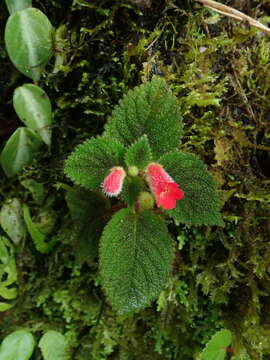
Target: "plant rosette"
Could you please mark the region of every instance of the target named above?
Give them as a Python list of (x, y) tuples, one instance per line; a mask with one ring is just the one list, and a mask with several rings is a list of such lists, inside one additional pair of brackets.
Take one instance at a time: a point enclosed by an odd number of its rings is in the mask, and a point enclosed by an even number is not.
[(169, 233), (163, 217), (170, 215), (175, 221), (193, 225), (223, 225), (219, 209), (219, 201), (212, 176), (208, 172), (204, 163), (191, 154), (182, 152), (178, 150), (182, 133), (182, 117), (176, 97), (171, 93), (163, 79), (155, 77), (153, 80), (135, 88), (128, 93), (114, 110), (102, 136), (90, 139), (78, 146), (65, 162), (65, 174), (77, 185), (94, 192), (102, 192), (112, 200), (111, 210), (107, 208), (104, 215), (113, 214), (103, 230), (100, 239), (99, 256), (102, 284), (109, 301), (119, 314), (130, 314), (139, 310), (150, 304), (165, 287), (169, 277), (174, 256), (174, 242)]

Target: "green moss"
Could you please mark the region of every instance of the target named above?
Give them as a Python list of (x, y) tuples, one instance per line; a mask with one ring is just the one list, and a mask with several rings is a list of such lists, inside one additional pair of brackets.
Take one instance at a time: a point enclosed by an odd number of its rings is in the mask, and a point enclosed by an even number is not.
[[(45, 256), (38, 253), (29, 238), (16, 249), (19, 293), (18, 303), (12, 310), (1, 314), (1, 339), (19, 326), (29, 327), (38, 339), (45, 329), (59, 330), (66, 334), (70, 344), (70, 358), (75, 359), (159, 360), (170, 359), (193, 360), (216, 330), (224, 326), (232, 330), (234, 337), (233, 349), (242, 360), (267, 359), (270, 353), (269, 334), (270, 287), (269, 282), (269, 175), (269, 124), (270, 88), (269, 83), (270, 39), (251, 28), (210, 12), (194, 1), (169, 2), (153, 1), (152, 8), (144, 9), (124, 0), (115, 3), (105, 0), (95, 4), (88, 1), (59, 2), (52, 0), (45, 2), (33, 1), (33, 5), (45, 12), (56, 28), (64, 24), (66, 28), (57, 47), (59, 65), (53, 74), (54, 62), (47, 67), (47, 76), (40, 82), (53, 102), (54, 116), (52, 149), (40, 153), (34, 163), (16, 178), (9, 180), (2, 176), (0, 180), (0, 199), (2, 204), (6, 198), (18, 197), (29, 206), (34, 219), (38, 220), (44, 206), (51, 211), (57, 223), (50, 231), (58, 240), (53, 252)], [(76, 145), (87, 138), (101, 133), (112, 109), (127, 90), (151, 78), (153, 74), (162, 75), (177, 97), (184, 116), (184, 135), (182, 151), (191, 151), (207, 163), (219, 187), (226, 226), (222, 229), (180, 226), (172, 222), (168, 225), (173, 236), (182, 240), (175, 262), (173, 275), (167, 289), (160, 296), (158, 303), (129, 319), (119, 319), (106, 303), (101, 289), (96, 261), (92, 266), (76, 264), (71, 220), (64, 197), (65, 192), (62, 184), (69, 183), (63, 174), (63, 162)], [(11, 66), (3, 47), (3, 38), (0, 38), (0, 58), (3, 75), (0, 80), (1, 140), (5, 141), (19, 123), (10, 103), (13, 90), (27, 80)], [(44, 204), (38, 205), (19, 182), (31, 178), (43, 184), (45, 193)], [(266, 7), (256, 0), (252, 8), (244, 4), (241, 10), (254, 17), (266, 15)], [(2, 2), (0, 9), (2, 31), (8, 15)], [(35, 359), (42, 358), (37, 349)]]

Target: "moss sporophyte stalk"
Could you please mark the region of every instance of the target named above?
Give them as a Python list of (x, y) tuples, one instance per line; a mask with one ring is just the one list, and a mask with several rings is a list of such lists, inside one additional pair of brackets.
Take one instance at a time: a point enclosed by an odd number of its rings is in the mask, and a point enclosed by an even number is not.
[[(85, 187), (93, 194), (101, 190), (108, 197), (105, 201), (97, 198), (96, 211), (104, 212), (107, 223), (104, 229), (102, 223), (99, 252), (100, 270), (103, 287), (112, 306), (120, 314), (130, 314), (143, 308), (158, 296), (169, 280), (175, 249), (174, 240), (169, 234), (164, 218), (171, 216), (175, 221), (195, 225), (223, 225), (219, 210), (219, 205), (214, 182), (203, 163), (191, 154), (178, 151), (182, 132), (182, 117), (177, 100), (171, 93), (163, 79), (155, 77), (153, 80), (142, 85), (129, 92), (115, 109), (102, 136), (90, 139), (79, 145), (66, 161), (65, 172), (76, 184)], [(97, 221), (91, 220), (96, 227)], [(155, 209), (155, 203), (160, 210)]]

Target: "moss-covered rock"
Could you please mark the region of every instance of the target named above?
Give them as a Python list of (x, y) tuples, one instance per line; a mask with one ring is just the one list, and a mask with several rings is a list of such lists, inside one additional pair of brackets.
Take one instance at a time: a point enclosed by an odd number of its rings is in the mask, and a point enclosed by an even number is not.
[[(21, 326), (30, 329), (38, 339), (46, 329), (61, 330), (70, 342), (70, 359), (87, 360), (117, 359), (122, 360), (195, 359), (212, 334), (222, 326), (232, 330), (234, 338), (233, 349), (243, 360), (266, 359), (270, 356), (270, 323), (269, 319), (270, 297), (269, 267), (270, 193), (269, 153), (270, 149), (269, 115), (270, 97), (269, 67), (270, 61), (270, 39), (255, 29), (210, 11), (193, 1), (153, 1), (150, 8), (144, 8), (126, 0), (93, 2), (84, 0), (43, 2), (36, 0), (32, 4), (45, 13), (56, 28), (62, 27), (55, 46), (56, 64), (52, 61), (47, 67), (47, 72), (40, 84), (47, 92), (53, 104), (54, 116), (52, 148), (38, 154), (37, 159), (19, 175), (11, 180), (2, 175), (0, 181), (0, 200), (2, 205), (6, 198), (18, 197), (29, 206), (34, 221), (42, 227), (42, 213), (50, 214), (54, 221), (47, 236), (55, 238), (56, 244), (52, 252), (46, 255), (40, 254), (29, 237), (16, 248), (19, 295), (16, 306), (9, 311), (0, 313), (1, 325), (0, 336), (2, 340), (11, 331)], [(205, 161), (216, 180), (221, 199), (225, 228), (189, 227), (170, 222), (169, 228), (179, 247), (170, 283), (156, 304), (131, 318), (118, 318), (106, 303), (101, 289), (96, 259), (90, 264), (81, 264), (74, 255), (77, 240), (65, 198), (66, 190), (71, 188), (63, 174), (63, 161), (76, 145), (91, 136), (101, 133), (112, 109), (127, 90), (151, 78), (154, 73), (162, 76), (177, 97), (184, 116), (184, 151), (192, 152)], [(3, 143), (19, 124), (11, 104), (13, 90), (27, 80), (12, 67), (7, 57), (2, 36), (0, 40), (1, 84), (0, 111), (1, 125), (0, 136)], [(255, 18), (266, 17), (269, 5), (260, 1), (223, 1)], [(45, 196), (42, 204), (36, 203), (30, 190), (26, 190), (21, 183), (27, 179), (33, 179), (44, 185)], [(0, 7), (1, 30), (9, 14), (1, 2)], [(37, 349), (34, 359), (42, 358)]]

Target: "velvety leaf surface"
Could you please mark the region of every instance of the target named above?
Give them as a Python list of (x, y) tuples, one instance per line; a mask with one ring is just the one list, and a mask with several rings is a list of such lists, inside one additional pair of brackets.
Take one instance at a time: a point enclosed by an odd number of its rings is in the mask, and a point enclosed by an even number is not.
[(123, 161), (125, 149), (121, 144), (110, 139), (100, 138), (93, 138), (86, 141), (77, 147), (73, 153), (69, 156), (65, 163), (65, 174), (73, 181), (77, 184), (93, 190), (101, 190), (101, 186), (103, 181), (108, 174), (110, 169), (116, 166), (123, 165)]
[(224, 360), (226, 355), (226, 348), (230, 345), (232, 340), (232, 336), (230, 331), (226, 329), (222, 329), (215, 334), (207, 344), (205, 348), (202, 353), (202, 360)]
[(109, 301), (119, 314), (125, 314), (135, 312), (148, 305), (162, 290), (166, 284), (171, 267), (173, 252), (173, 242), (168, 233), (166, 226), (159, 216), (147, 211), (137, 214), (135, 214), (128, 209), (123, 209), (114, 215), (105, 228), (101, 239), (100, 254), (100, 266), (103, 285), (108, 296)]
[(13, 99), (13, 105), (18, 116), (23, 123), (29, 128), (35, 131), (48, 146), (51, 144), (51, 130), (50, 126), (52, 122), (52, 112), (50, 100), (44, 90), (37, 86), (33, 84), (25, 84), (15, 89)]
[(33, 335), (29, 332), (25, 330), (18, 330), (8, 335), (3, 341), (0, 348), (0, 360), (29, 360), (34, 350), (35, 342)]
[(87, 263), (91, 264), (98, 251), (98, 242), (105, 223), (105, 213), (109, 206), (109, 200), (99, 193), (91, 192), (83, 189), (78, 191), (69, 191), (66, 195), (66, 200), (74, 223), (75, 243), (75, 250), (77, 257), (80, 262), (86, 261)]
[(42, 146), (42, 142), (39, 136), (35, 134), (35, 132), (30, 129), (23, 127), (21, 127), (16, 129), (16, 130), (8, 140), (1, 154), (1, 164), (4, 171), (7, 176), (10, 177), (15, 175), (22, 170), (24, 166), (31, 164), (33, 160), (35, 152)]
[(131, 90), (120, 102), (113, 112), (110, 120), (105, 130), (105, 136), (117, 139), (127, 147), (132, 144), (143, 135), (147, 135), (154, 157), (156, 158), (164, 153), (175, 149), (179, 145), (182, 129), (182, 118), (176, 98), (172, 95), (163, 79), (159, 78), (154, 78), (153, 80)]
[(176, 209), (169, 210), (173, 217), (179, 221), (196, 225), (204, 224), (209, 225), (222, 225), (223, 223), (219, 211), (219, 202), (215, 188), (215, 185), (212, 176), (207, 171), (206, 167), (203, 162), (197, 159), (191, 154), (179, 152), (175, 152), (164, 155), (158, 162), (163, 165), (165, 169), (168, 173), (180, 187), (184, 191), (185, 195), (183, 199), (177, 201)]
[(140, 138), (140, 139), (130, 146), (126, 153), (125, 160), (127, 166), (136, 166), (138, 169), (143, 170), (148, 164), (151, 160), (152, 158), (151, 149), (146, 135)]
[(142, 186), (142, 182), (140, 178), (136, 177), (127, 177), (124, 182), (123, 191), (122, 189), (121, 197), (124, 202), (129, 206), (132, 207), (137, 200), (141, 190)]
[(53, 43), (53, 28), (46, 15), (36, 8), (29, 8), (12, 13), (7, 22), (5, 30), (5, 42), (7, 51), (10, 58), (15, 67), (26, 76), (34, 80), (39, 80), (41, 76), (43, 67), (52, 55)]
[(52, 330), (50, 330), (45, 333), (41, 338), (39, 342), (39, 346), (41, 350), (43, 357), (44, 360), (62, 360), (67, 359), (66, 354), (66, 340), (64, 336), (60, 333), (56, 331)]
[(7, 6), (10, 14), (16, 11), (19, 11), (29, 7), (30, 6), (32, 1), (30, 0), (5, 0)]

